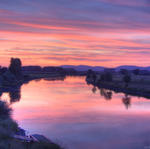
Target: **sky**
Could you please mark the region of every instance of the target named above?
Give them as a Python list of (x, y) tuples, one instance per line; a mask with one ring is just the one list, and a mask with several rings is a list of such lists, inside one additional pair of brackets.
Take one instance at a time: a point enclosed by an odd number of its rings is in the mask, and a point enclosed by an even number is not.
[(150, 0), (73, 0), (0, 0), (0, 64), (6, 66), (9, 64), (9, 59), (12, 57), (16, 57), (21, 58), (23, 65), (39, 65), (44, 66), (49, 65), (53, 65), (57, 66), (62, 65), (86, 65), (99, 66), (114, 67), (122, 65), (127, 65), (150, 66)]

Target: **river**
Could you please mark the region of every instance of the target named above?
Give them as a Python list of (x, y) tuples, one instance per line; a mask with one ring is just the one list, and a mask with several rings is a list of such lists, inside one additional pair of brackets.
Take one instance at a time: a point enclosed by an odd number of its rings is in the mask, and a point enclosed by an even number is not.
[[(150, 148), (150, 100), (143, 98), (135, 97), (118, 93), (118, 94), (108, 90), (93, 88), (93, 85), (87, 85), (85, 81), (85, 77), (68, 77), (64, 80), (44, 80), (44, 79), (32, 81), (22, 86), (19, 94), (19, 98), (17, 102), (13, 102), (11, 105), (13, 109), (13, 117), (19, 124), (23, 129), (27, 130), (29, 134), (36, 134), (34, 133), (42, 134), (46, 136), (50, 139), (62, 145), (67, 149), (139, 149)], [(10, 101), (10, 96), (8, 93), (4, 93), (1, 98), (4, 100)]]

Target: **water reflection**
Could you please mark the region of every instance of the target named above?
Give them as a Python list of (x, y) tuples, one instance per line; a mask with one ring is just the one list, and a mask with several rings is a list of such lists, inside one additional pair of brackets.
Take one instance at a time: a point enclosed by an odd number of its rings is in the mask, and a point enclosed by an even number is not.
[[(32, 80), (29, 84), (21, 86), (21, 98), (20, 102), (15, 102), (12, 106), (14, 110), (14, 119), (18, 121), (21, 127), (27, 130), (32, 134), (36, 133), (43, 134), (48, 137), (52, 140), (58, 140), (64, 144), (66, 148), (73, 149), (140, 149), (150, 145), (148, 141), (150, 138), (150, 125), (150, 117), (149, 119), (150, 111), (150, 103), (148, 99), (142, 98), (132, 97), (132, 108), (129, 108), (131, 103), (131, 99), (129, 95), (125, 95), (121, 93), (116, 94), (116, 93), (110, 90), (104, 89), (99, 89), (90, 85), (88, 86), (84, 80), (86, 79), (82, 77), (67, 77), (64, 81), (58, 80), (53, 81), (43, 80), (43, 79), (38, 82)], [(125, 107), (129, 107), (128, 111)]]
[(122, 99), (123, 102), (127, 110), (131, 105), (131, 97), (129, 95), (125, 94), (125, 95)]
[(21, 98), (21, 89), (20, 87), (17, 91), (13, 91), (9, 92), (10, 102), (11, 104), (15, 102), (19, 102)]
[(4, 95), (2, 94), (8, 94), (9, 98), (9, 103), (11, 104), (17, 102), (19, 102), (21, 98), (21, 86), (18, 87), (6, 89), (4, 89), (0, 91), (0, 97)]
[(46, 78), (43, 80), (50, 81), (60, 81), (58, 80), (63, 81), (66, 79), (66, 76), (63, 77), (61, 76), (58, 77)]
[(112, 98), (112, 94), (113, 94), (111, 90), (103, 89), (105, 88), (100, 88), (100, 95), (102, 96), (107, 100), (111, 100)]
[[(100, 96), (104, 97), (105, 100), (111, 100), (113, 95), (113, 91), (108, 89), (103, 88), (99, 88), (95, 86), (93, 86), (91, 90), (93, 91), (91, 92), (95, 94), (98, 89), (100, 93)], [(122, 101), (126, 108), (127, 110), (131, 105), (131, 96), (130, 96), (127, 94), (121, 93), (125, 95), (122, 97)]]
[[(9, 98), (9, 103), (12, 104), (16, 102), (19, 102), (21, 98), (21, 89), (22, 85), (18, 86), (5, 88), (1, 88), (0, 95), (0, 97), (4, 95), (2, 94), (8, 94)], [(65, 77), (53, 77), (51, 78), (45, 78), (42, 80), (51, 81), (64, 81), (65, 79)], [(42, 79), (37, 79), (33, 81), (37, 82), (36, 83), (40, 82)], [(26, 85), (30, 83), (31, 82), (25, 82), (24, 84)]]
[(92, 89), (92, 92), (95, 93), (96, 93), (97, 89), (95, 85)]

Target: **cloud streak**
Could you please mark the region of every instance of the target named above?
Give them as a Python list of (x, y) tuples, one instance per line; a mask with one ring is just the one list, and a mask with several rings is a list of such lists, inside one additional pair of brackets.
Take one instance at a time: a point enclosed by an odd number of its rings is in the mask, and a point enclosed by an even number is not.
[(32, 64), (43, 65), (62, 65), (69, 61), (70, 64), (76, 64), (101, 65), (111, 67), (128, 64), (145, 66), (150, 65), (149, 59), (150, 53), (150, 28), (149, 30), (150, 22), (150, 10), (149, 8), (150, 4), (148, 0), (128, 0), (124, 1), (120, 0), (84, 0), (80, 1), (66, 0), (57, 0), (53, 1), (45, 0), (43, 3), (43, 0), (15, 0), (11, 1), (7, 0), (0, 0), (0, 62), (4, 65), (8, 65), (8, 61), (11, 56), (22, 58), (24, 65)]

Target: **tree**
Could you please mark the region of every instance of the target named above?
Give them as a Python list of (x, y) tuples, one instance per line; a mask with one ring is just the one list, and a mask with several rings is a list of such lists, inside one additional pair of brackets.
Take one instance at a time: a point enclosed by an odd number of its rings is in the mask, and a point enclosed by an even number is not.
[(128, 87), (128, 85), (131, 81), (131, 76), (129, 75), (125, 75), (123, 78), (123, 80), (125, 83), (126, 84), (125, 87)]
[(93, 75), (94, 72), (92, 71), (94, 70), (88, 69), (87, 74), (87, 78), (88, 78), (92, 77), (90, 76)]
[(95, 71), (94, 71), (90, 69), (87, 71), (87, 78), (86, 76), (87, 79), (91, 78), (95, 84), (96, 81), (96, 77), (97, 78)]
[(20, 79), (22, 76), (22, 64), (20, 59), (18, 58), (11, 58), (10, 66), (9, 67), (9, 71), (16, 76), (17, 79)]

